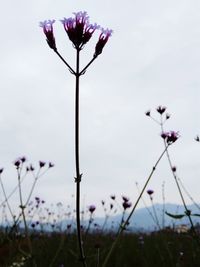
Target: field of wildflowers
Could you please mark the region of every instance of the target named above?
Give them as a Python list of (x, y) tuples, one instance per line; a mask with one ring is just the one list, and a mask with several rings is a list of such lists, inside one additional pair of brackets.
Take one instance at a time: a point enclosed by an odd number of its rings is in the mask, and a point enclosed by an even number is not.
[[(105, 46), (112, 34), (112, 30), (103, 28), (99, 25), (90, 23), (88, 13), (79, 11), (73, 17), (61, 19), (61, 23), (76, 53), (76, 66), (74, 70), (58, 50), (53, 26), (56, 20), (46, 20), (40, 23), (48, 45), (64, 64), (75, 79), (75, 169), (74, 181), (76, 186), (75, 203), (75, 209), (58, 202), (54, 207), (47, 207), (45, 201), (38, 196), (34, 197), (34, 188), (39, 179), (55, 166), (52, 162), (39, 161), (37, 168), (32, 164), (28, 164), (25, 156), (20, 157), (13, 162), (16, 171), (17, 185), (8, 195), (5, 189), (3, 175), (5, 170), (0, 168), (0, 183), (4, 200), (0, 203), (2, 212), (0, 235), (0, 266), (4, 267), (25, 266), (57, 267), (72, 266), (120, 267), (143, 266), (200, 266), (200, 241), (198, 225), (194, 224), (193, 218), (198, 218), (200, 214), (189, 210), (185, 201), (184, 194), (186, 194), (199, 209), (198, 205), (184, 186), (177, 174), (177, 168), (173, 163), (170, 156), (170, 147), (180, 138), (179, 131), (165, 129), (166, 122), (171, 118), (165, 106), (159, 105), (155, 110), (155, 115), (149, 110), (145, 112), (146, 117), (152, 119), (160, 128), (160, 138), (163, 143), (163, 150), (158, 157), (147, 177), (145, 184), (138, 191), (138, 199), (133, 203), (128, 196), (123, 195), (118, 203), (115, 195), (111, 195), (109, 204), (102, 200), (102, 204), (105, 214), (104, 222), (100, 225), (95, 220), (96, 205), (92, 204), (88, 206), (87, 210), (81, 210), (81, 182), (84, 177), (80, 169), (79, 145), (80, 133), (79, 129), (80, 101), (79, 97), (80, 79), (94, 62), (102, 53)], [(164, 191), (163, 189), (163, 212), (162, 223), (160, 223), (153, 201), (154, 190), (148, 188), (149, 181), (152, 179), (157, 167), (165, 154), (184, 208), (184, 213), (172, 214), (165, 210)], [(147, 193), (152, 205), (152, 210), (146, 207), (155, 225), (156, 231), (149, 233), (140, 232), (133, 233), (130, 222), (140, 200), (144, 201), (143, 193)], [(97, 42), (91, 59), (85, 67), (81, 68), (80, 63), (81, 52), (90, 40), (95, 31), (100, 31), (99, 38)], [(165, 215), (175, 220), (187, 217), (189, 225), (187, 229), (181, 228), (179, 232), (174, 228), (165, 225)], [(32, 188), (25, 199), (23, 193), (23, 181), (29, 176), (33, 176)], [(9, 201), (10, 197), (15, 193), (19, 193), (19, 210), (14, 212)], [(112, 216), (119, 210), (122, 218), (116, 223), (112, 223)], [(199, 136), (195, 137), (196, 142), (200, 141)]]

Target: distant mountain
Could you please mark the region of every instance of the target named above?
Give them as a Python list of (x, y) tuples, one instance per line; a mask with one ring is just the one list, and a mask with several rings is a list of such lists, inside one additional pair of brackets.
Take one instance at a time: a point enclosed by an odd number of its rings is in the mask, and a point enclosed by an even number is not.
[[(189, 226), (189, 221), (187, 215), (180, 219), (175, 219), (167, 215), (163, 212), (163, 208), (163, 204), (154, 204), (154, 212), (153, 207), (141, 208), (136, 210), (131, 218), (130, 222), (129, 227), (132, 231), (147, 231), (158, 230), (159, 228), (158, 223), (162, 229), (162, 227), (164, 222), (164, 226), (171, 226), (181, 224), (188, 224)], [(171, 204), (167, 203), (165, 206), (165, 212), (174, 215), (185, 215), (185, 211), (184, 206), (175, 204)], [(107, 223), (105, 228), (107, 229), (114, 228), (118, 227), (122, 217), (122, 214), (108, 218)], [(191, 214), (195, 214), (200, 215), (200, 209), (194, 205), (188, 205), (187, 207), (191, 212)], [(94, 223), (101, 225), (105, 222), (105, 218), (95, 218)], [(200, 223), (200, 216), (192, 216), (192, 221), (193, 219), (194, 224)], [(127, 210), (125, 217), (125, 220), (129, 214)], [(163, 217), (163, 213), (164, 213), (164, 219)]]

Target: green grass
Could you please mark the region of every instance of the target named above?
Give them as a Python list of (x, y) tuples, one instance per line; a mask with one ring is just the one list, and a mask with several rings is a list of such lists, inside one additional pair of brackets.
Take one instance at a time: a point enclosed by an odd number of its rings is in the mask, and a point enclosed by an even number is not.
[[(168, 267), (172, 266), (176, 267), (183, 266), (200, 267), (200, 255), (199, 250), (195, 242), (189, 234), (179, 234), (172, 232), (156, 232), (148, 235), (127, 233), (123, 235), (108, 263), (108, 267), (162, 267)], [(66, 235), (57, 233), (51, 235), (43, 234), (36, 234), (31, 237), (33, 248), (33, 253), (37, 267), (49, 267), (56, 253), (59, 255), (52, 266), (59, 267), (62, 263), (66, 267), (82, 266), (78, 259), (77, 250), (77, 240), (75, 234), (66, 234)], [(108, 234), (94, 233), (87, 236), (87, 242), (85, 242), (85, 250), (87, 259), (88, 267), (93, 267), (97, 266), (98, 251), (99, 255), (100, 267), (112, 243), (114, 236), (113, 234)], [(1, 233), (0, 238), (0, 267), (9, 267), (14, 262), (19, 262), (22, 256), (19, 248), (27, 253), (28, 247), (24, 238), (20, 236), (8, 238), (5, 234)], [(32, 263), (30, 259), (24, 266), (31, 267)], [(142, 235), (144, 243), (141, 243), (140, 239)]]

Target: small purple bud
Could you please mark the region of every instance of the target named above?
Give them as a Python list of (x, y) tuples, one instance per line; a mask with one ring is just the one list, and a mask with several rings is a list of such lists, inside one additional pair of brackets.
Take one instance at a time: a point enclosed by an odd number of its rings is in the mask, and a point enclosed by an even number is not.
[(131, 202), (123, 202), (123, 204), (122, 204), (125, 211), (127, 208), (129, 208), (133, 205), (132, 204)]
[(161, 115), (165, 112), (166, 108), (165, 106), (158, 106), (156, 109), (158, 113), (162, 114)]
[(116, 197), (115, 195), (111, 195), (110, 197), (113, 201), (114, 199), (115, 201)]
[(125, 196), (122, 196), (122, 198), (124, 202), (128, 202), (129, 200), (129, 198)]
[(150, 116), (151, 114), (150, 115), (151, 111), (149, 110), (145, 112), (146, 117), (147, 116)]
[(39, 165), (41, 169), (42, 168), (45, 166), (46, 162), (42, 161), (39, 161)]
[(49, 168), (55, 167), (53, 166), (55, 165), (51, 162), (49, 162)]
[(174, 166), (171, 168), (173, 172), (176, 172), (177, 168), (178, 167)]
[(88, 209), (91, 214), (95, 211), (96, 207), (95, 205), (90, 205)]
[(2, 173), (4, 169), (2, 168), (0, 168), (0, 175)]
[(168, 120), (171, 116), (169, 113), (166, 113), (166, 120)]
[(147, 194), (151, 196), (154, 192), (153, 190), (149, 189), (148, 191), (147, 189)]
[(195, 141), (200, 142), (200, 139), (198, 135), (195, 137)]

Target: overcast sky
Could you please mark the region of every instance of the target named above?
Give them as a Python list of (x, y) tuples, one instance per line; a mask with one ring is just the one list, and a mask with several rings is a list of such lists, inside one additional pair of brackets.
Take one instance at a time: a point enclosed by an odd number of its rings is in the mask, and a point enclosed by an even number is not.
[[(181, 137), (170, 149), (172, 161), (178, 168), (178, 175), (194, 199), (199, 203), (200, 173), (200, 143), (194, 142), (194, 137), (200, 133), (199, 107), (200, 95), (200, 2), (196, 0), (174, 0), (162, 1), (158, 0), (94, 1), (85, 0), (63, 1), (44, 0), (14, 1), (2, 1), (1, 12), (0, 87), (1, 91), (0, 104), (0, 123), (1, 127), (0, 150), (0, 166), (5, 168), (2, 178), (8, 194), (16, 184), (17, 179), (12, 162), (16, 157), (25, 155), (36, 167), (38, 160), (51, 161), (56, 165), (39, 180), (33, 196), (39, 196), (49, 203), (63, 202), (68, 203), (75, 191), (74, 178), (75, 174), (74, 151), (74, 78), (52, 50), (47, 46), (42, 29), (38, 26), (40, 21), (48, 19), (56, 19), (54, 30), (58, 49), (73, 68), (75, 63), (75, 52), (59, 20), (63, 18), (72, 16), (72, 12), (87, 10), (91, 23), (97, 22), (103, 27), (113, 29), (114, 33), (105, 47), (102, 53), (81, 78), (80, 85), (80, 164), (83, 175), (82, 196), (85, 204), (98, 204), (103, 199), (109, 201), (110, 194), (116, 194), (120, 200), (121, 195), (128, 195), (134, 203), (138, 194), (135, 184), (136, 180), (142, 188), (154, 164), (163, 150), (163, 142), (159, 136), (161, 128), (143, 114), (150, 108), (153, 116), (159, 117), (155, 110), (158, 105), (165, 105), (172, 118), (166, 123), (166, 130), (175, 130), (180, 132)], [(154, 202), (162, 202), (161, 186), (164, 180), (166, 202), (181, 203), (176, 187), (165, 156), (159, 166), (148, 187), (155, 191)], [(95, 33), (91, 41), (85, 46), (81, 56), (81, 64), (83, 68), (92, 57), (99, 33)], [(23, 188), (25, 197), (33, 180), (24, 182)], [(10, 200), (17, 203), (17, 194)], [(0, 199), (4, 200), (1, 193)], [(186, 198), (188, 203), (192, 202)]]

